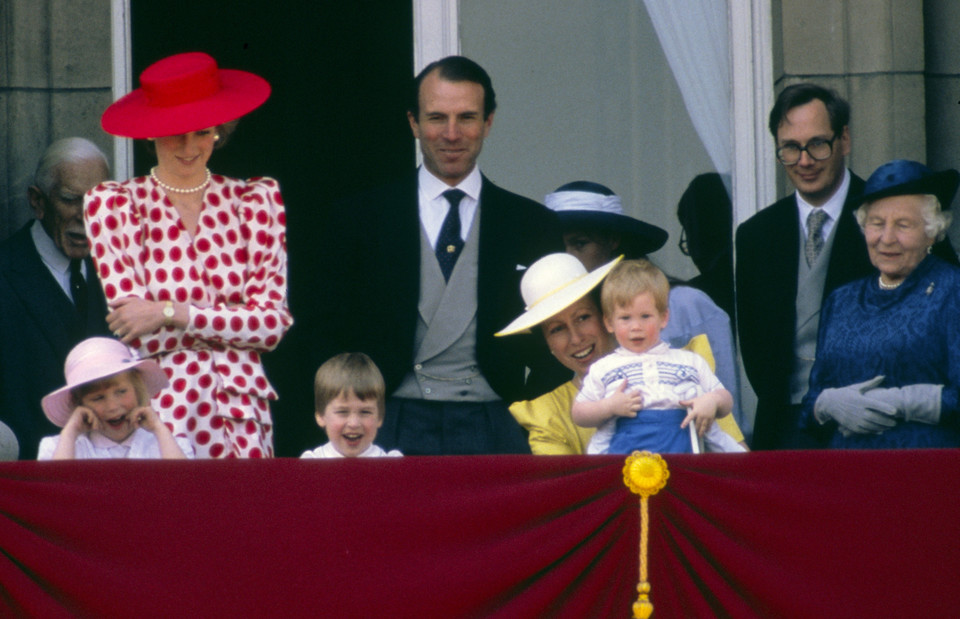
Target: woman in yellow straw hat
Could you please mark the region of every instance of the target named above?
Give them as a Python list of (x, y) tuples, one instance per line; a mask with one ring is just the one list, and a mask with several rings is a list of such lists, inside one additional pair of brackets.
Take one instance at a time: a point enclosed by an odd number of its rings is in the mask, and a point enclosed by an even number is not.
[[(563, 365), (573, 372), (573, 378), (552, 391), (532, 400), (513, 402), (509, 411), (527, 431), (532, 453), (536, 455), (585, 455), (587, 446), (596, 429), (578, 426), (573, 421), (570, 413), (573, 402), (591, 365), (615, 349), (617, 343), (604, 326), (599, 299), (599, 286), (621, 258), (615, 259), (589, 272), (578, 258), (568, 253), (557, 253), (543, 257), (528, 268), (521, 281), (521, 293), (527, 310), (495, 335), (507, 336), (536, 329), (540, 330), (552, 355)], [(693, 340), (688, 349), (703, 355), (711, 365), (713, 358), (705, 337), (701, 336)], [(733, 417), (729, 415), (720, 420), (720, 428), (742, 443), (743, 437)]]
[(574, 455), (586, 453), (586, 447), (595, 429), (576, 426), (570, 416), (570, 407), (591, 364), (613, 350), (617, 344), (604, 327), (597, 294), (599, 285), (618, 259), (589, 272), (576, 257), (563, 252), (543, 257), (528, 268), (521, 282), (521, 294), (527, 307), (526, 311), (496, 335), (505, 336), (540, 328), (552, 356), (574, 373), (573, 378), (556, 389), (533, 400), (516, 402), (510, 406), (511, 413), (527, 431), (532, 453), (540, 455)]

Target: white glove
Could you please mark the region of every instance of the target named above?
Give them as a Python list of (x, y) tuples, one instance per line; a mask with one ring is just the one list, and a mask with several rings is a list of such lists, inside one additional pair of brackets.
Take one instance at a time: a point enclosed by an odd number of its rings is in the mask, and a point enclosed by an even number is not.
[(879, 434), (896, 425), (897, 407), (889, 403), (872, 397), (868, 391), (875, 388), (884, 380), (884, 376), (877, 376), (873, 379), (839, 388), (826, 389), (821, 392), (814, 405), (814, 416), (822, 425), (831, 418), (839, 424), (841, 433), (847, 436), (851, 434)]
[(881, 401), (896, 408), (896, 418), (933, 425), (939, 424), (941, 412), (941, 394), (943, 385), (929, 384), (915, 384), (897, 388), (878, 388), (870, 390), (866, 395), (871, 398)]

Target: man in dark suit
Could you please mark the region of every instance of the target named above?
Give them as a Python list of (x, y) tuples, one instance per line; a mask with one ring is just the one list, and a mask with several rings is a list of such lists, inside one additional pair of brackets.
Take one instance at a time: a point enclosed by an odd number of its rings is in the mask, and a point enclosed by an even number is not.
[(64, 384), (63, 364), (70, 349), (81, 340), (93, 335), (108, 335), (105, 300), (91, 260), (82, 218), (83, 196), (89, 189), (109, 178), (109, 167), (105, 156), (93, 143), (81, 138), (68, 138), (52, 143), (40, 159), (33, 184), (28, 190), (28, 199), (37, 217), (0, 245), (0, 361), (0, 419), (9, 425), (18, 438), (21, 459), (35, 459), (40, 438), (60, 431), (45, 418), (40, 406), (41, 397)]
[[(838, 286), (873, 273), (864, 238), (853, 214), (865, 182), (845, 168), (845, 157), (850, 153), (849, 106), (835, 91), (810, 83), (789, 86), (781, 92), (770, 114), (769, 128), (775, 140), (777, 157), (797, 191), (762, 210), (740, 225), (736, 234), (736, 286), (737, 322), (744, 368), (758, 399), (752, 445), (754, 449), (806, 448), (819, 446), (815, 439), (798, 429), (799, 404), (805, 393), (815, 354), (821, 302)], [(958, 261), (948, 241), (935, 248), (935, 252), (954, 263)]]
[(544, 391), (553, 384), (557, 367), (534, 338), (494, 338), (494, 334), (523, 310), (518, 284), (524, 268), (546, 253), (563, 250), (554, 215), (536, 202), (503, 190), (480, 174), (476, 161), (493, 122), (496, 100), (489, 76), (477, 63), (456, 55), (428, 65), (415, 80), (408, 118), (413, 135), (419, 139), (424, 166), (401, 181), (346, 201), (330, 212), (321, 233), (318, 269), (321, 303), (312, 330), (319, 361), (341, 351), (361, 351), (370, 355), (385, 375), (388, 397), (386, 418), (376, 442), (385, 448), (398, 448), (406, 454), (530, 453), (525, 436), (506, 408), (510, 402)]

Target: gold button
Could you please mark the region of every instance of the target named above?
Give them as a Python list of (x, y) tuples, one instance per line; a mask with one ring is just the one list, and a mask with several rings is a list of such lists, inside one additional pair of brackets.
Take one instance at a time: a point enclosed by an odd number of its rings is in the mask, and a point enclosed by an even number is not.
[(455, 252), (455, 246), (453, 245), (448, 245), (446, 249), (447, 253), (451, 253)]

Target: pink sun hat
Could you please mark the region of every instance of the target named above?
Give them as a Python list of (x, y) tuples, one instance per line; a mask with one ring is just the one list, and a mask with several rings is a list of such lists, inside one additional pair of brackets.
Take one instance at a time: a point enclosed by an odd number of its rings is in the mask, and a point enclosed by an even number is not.
[(67, 356), (64, 367), (66, 385), (42, 398), (41, 405), (48, 419), (57, 426), (63, 427), (69, 419), (75, 407), (71, 392), (75, 387), (130, 370), (137, 370), (143, 379), (148, 395), (152, 397), (169, 384), (167, 377), (158, 364), (153, 359), (139, 359), (135, 353), (120, 341), (105, 337), (91, 337), (76, 345)]
[(270, 96), (271, 88), (268, 82), (255, 74), (240, 70), (220, 69), (213, 57), (201, 52), (189, 52), (166, 57), (147, 67), (140, 75), (140, 87), (111, 104), (102, 115), (101, 124), (106, 132), (117, 136), (142, 139), (178, 135), (219, 125), (237, 119), (258, 107)]

